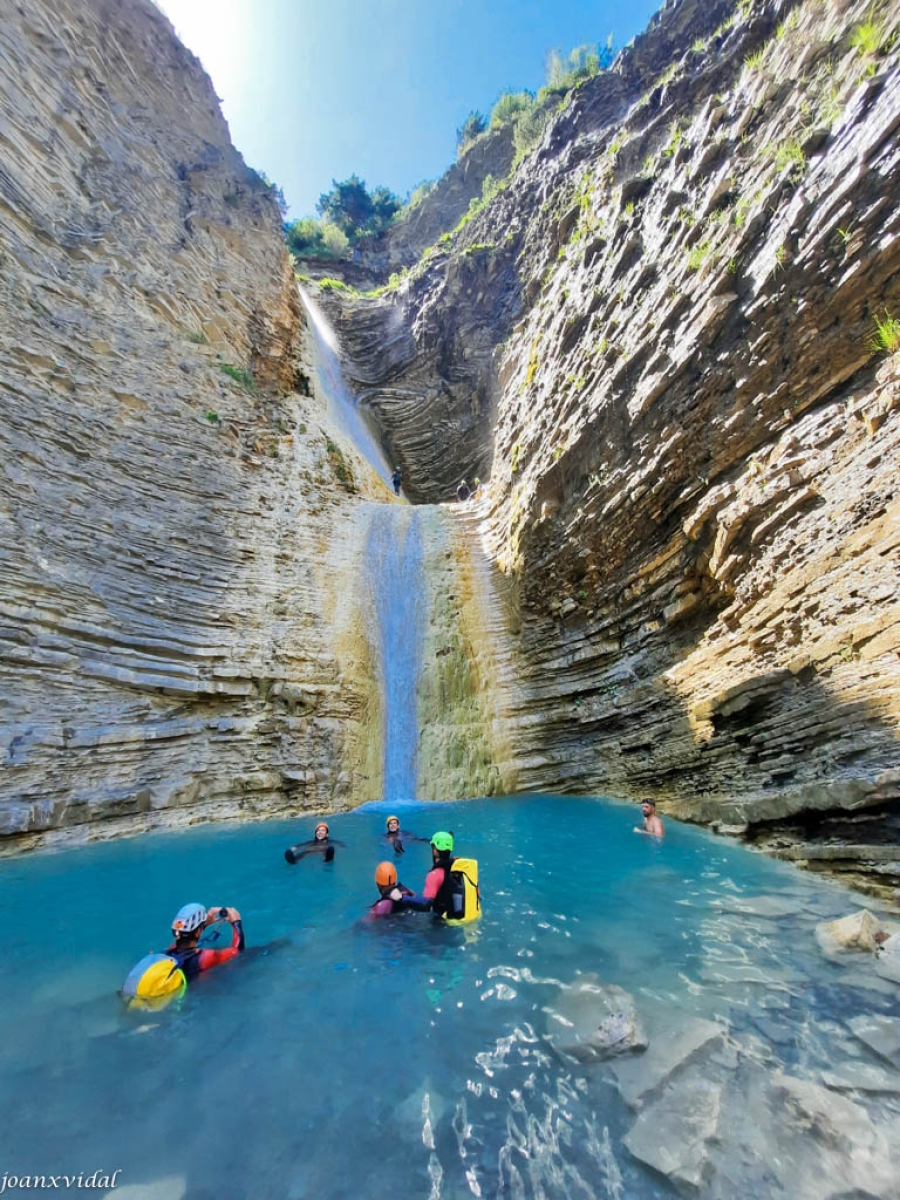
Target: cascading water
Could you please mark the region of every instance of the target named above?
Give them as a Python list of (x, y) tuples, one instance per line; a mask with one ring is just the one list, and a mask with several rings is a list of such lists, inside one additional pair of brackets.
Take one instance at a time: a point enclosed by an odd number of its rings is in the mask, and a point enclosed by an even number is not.
[(319, 392), (326, 400), (330, 418), (354, 444), (359, 452), (382, 479), (387, 480), (391, 471), (380, 445), (364, 413), (346, 386), (341, 372), (336, 335), (320, 308), (301, 286), (299, 294), (309, 320), (314, 342), (314, 362)]
[[(379, 672), (379, 690), (383, 711), (383, 798), (393, 801), (414, 799), (416, 792), (418, 733), (417, 695), (424, 628), (423, 536), (419, 514), (408, 506), (388, 503), (366, 505), (369, 524), (366, 535), (365, 570), (371, 594), (369, 631)], [(313, 333), (317, 389), (327, 402), (329, 416), (380, 476), (387, 477), (391, 472), (367, 419), (348, 390), (342, 376), (336, 335), (316, 302), (301, 288), (300, 293)]]
[(366, 567), (372, 593), (378, 639), (380, 678), (384, 717), (384, 764), (383, 797), (390, 801), (412, 799), (416, 794), (418, 731), (417, 706), (417, 687), (421, 665), (424, 616), (423, 543), (420, 516), (414, 509), (373, 505), (366, 551)]

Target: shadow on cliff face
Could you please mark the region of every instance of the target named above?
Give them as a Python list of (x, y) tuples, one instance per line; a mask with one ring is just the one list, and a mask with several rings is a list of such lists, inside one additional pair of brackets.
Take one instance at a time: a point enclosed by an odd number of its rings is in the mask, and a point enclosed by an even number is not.
[[(522, 310), (522, 290), (515, 263), (519, 240), (515, 237), (500, 244), (455, 244), (453, 253), (439, 248), (430, 262), (435, 267), (393, 295), (391, 301), (331, 301), (328, 312), (339, 328), (345, 377), (382, 430), (382, 440), (388, 459), (402, 470), (404, 495), (414, 503), (434, 503), (453, 499), (460, 480), (486, 479), (491, 473), (494, 452), (493, 435), (499, 394), (494, 354)], [(497, 235), (505, 220), (499, 215)]]
[[(750, 673), (710, 695), (708, 678), (672, 680), (664, 661), (689, 661), (692, 649), (684, 629), (675, 644), (652, 639), (623, 653), (585, 628), (581, 637), (571, 629), (561, 645), (560, 630), (542, 622), (526, 632), (524, 649), (531, 668), (527, 675), (525, 709), (539, 709), (539, 764), (523, 768), (524, 785), (634, 798), (652, 792), (673, 815), (700, 822), (751, 827), (802, 813), (812, 824), (817, 813), (878, 807), (900, 799), (900, 738), (883, 702), (852, 698), (851, 665), (842, 660), (837, 667), (808, 663)], [(692, 622), (696, 647), (706, 624), (699, 613)], [(526, 729), (533, 739), (535, 728), (533, 716)]]

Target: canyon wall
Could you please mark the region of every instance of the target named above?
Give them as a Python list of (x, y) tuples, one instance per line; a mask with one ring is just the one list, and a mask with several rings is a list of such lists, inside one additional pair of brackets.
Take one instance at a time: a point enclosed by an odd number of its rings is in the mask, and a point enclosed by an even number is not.
[(507, 624), (517, 632), (520, 675), (513, 747), (521, 787), (632, 795), (651, 790), (679, 815), (739, 827), (803, 813), (886, 805), (900, 798), (900, 496), (900, 359), (877, 329), (900, 315), (900, 13), (889, 3), (704, 3), (672, 0), (610, 70), (577, 88), (496, 198), (379, 299), (336, 297), (348, 367), (380, 419), (417, 500), (446, 499), (461, 475), (491, 475), (479, 505), (484, 543), (515, 589)]
[(322, 405), (308, 394), (309, 348), (273, 193), (232, 148), (210, 81), (156, 8), (143, 0), (68, 0), (63, 4), (5, 4), (0, 36), (0, 247), (3, 295), (0, 313), (0, 741), (0, 831), (4, 848), (206, 818), (329, 808), (358, 800), (367, 750), (368, 689), (355, 675), (352, 639), (335, 639), (341, 603), (328, 557), (359, 495), (381, 493), (349, 446), (339, 453)]

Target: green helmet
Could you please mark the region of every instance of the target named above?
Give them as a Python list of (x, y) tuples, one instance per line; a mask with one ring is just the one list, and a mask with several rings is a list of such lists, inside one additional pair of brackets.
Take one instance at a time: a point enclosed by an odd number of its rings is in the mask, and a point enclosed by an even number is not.
[(454, 841), (452, 833), (441, 831), (435, 833), (431, 840), (431, 845), (439, 852), (452, 852), (454, 847)]

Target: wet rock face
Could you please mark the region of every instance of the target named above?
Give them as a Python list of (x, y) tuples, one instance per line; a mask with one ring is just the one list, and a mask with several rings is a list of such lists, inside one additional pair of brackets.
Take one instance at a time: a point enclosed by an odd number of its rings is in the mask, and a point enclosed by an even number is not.
[(0, 43), (0, 106), (4, 115), (0, 171), (0, 416), (0, 695), (0, 831), (9, 847), (29, 846), (39, 837), (145, 828), (154, 824), (342, 803), (352, 786), (335, 768), (364, 715), (360, 693), (343, 679), (324, 618), (329, 582), (319, 538), (335, 524), (336, 487), (311, 399), (302, 395), (301, 319), (274, 198), (232, 148), (210, 82), (155, 6), (144, 0), (70, 0), (4, 6)]
[(686, 1), (665, 6), (652, 27), (610, 72), (578, 89), (501, 193), (385, 300), (344, 306), (347, 347), (419, 499), (442, 498), (461, 476), (490, 467), (488, 542), (495, 560), (517, 583), (521, 615), (520, 786), (629, 795), (652, 790), (676, 815), (737, 826), (777, 820), (791, 813), (885, 805), (899, 796), (900, 624), (898, 608), (900, 357), (875, 343), (875, 319), (900, 314), (900, 73), (896, 5), (878, 7), (878, 48), (863, 50), (856, 33), (873, 16), (867, 3), (755, 3), (751, 10)]

